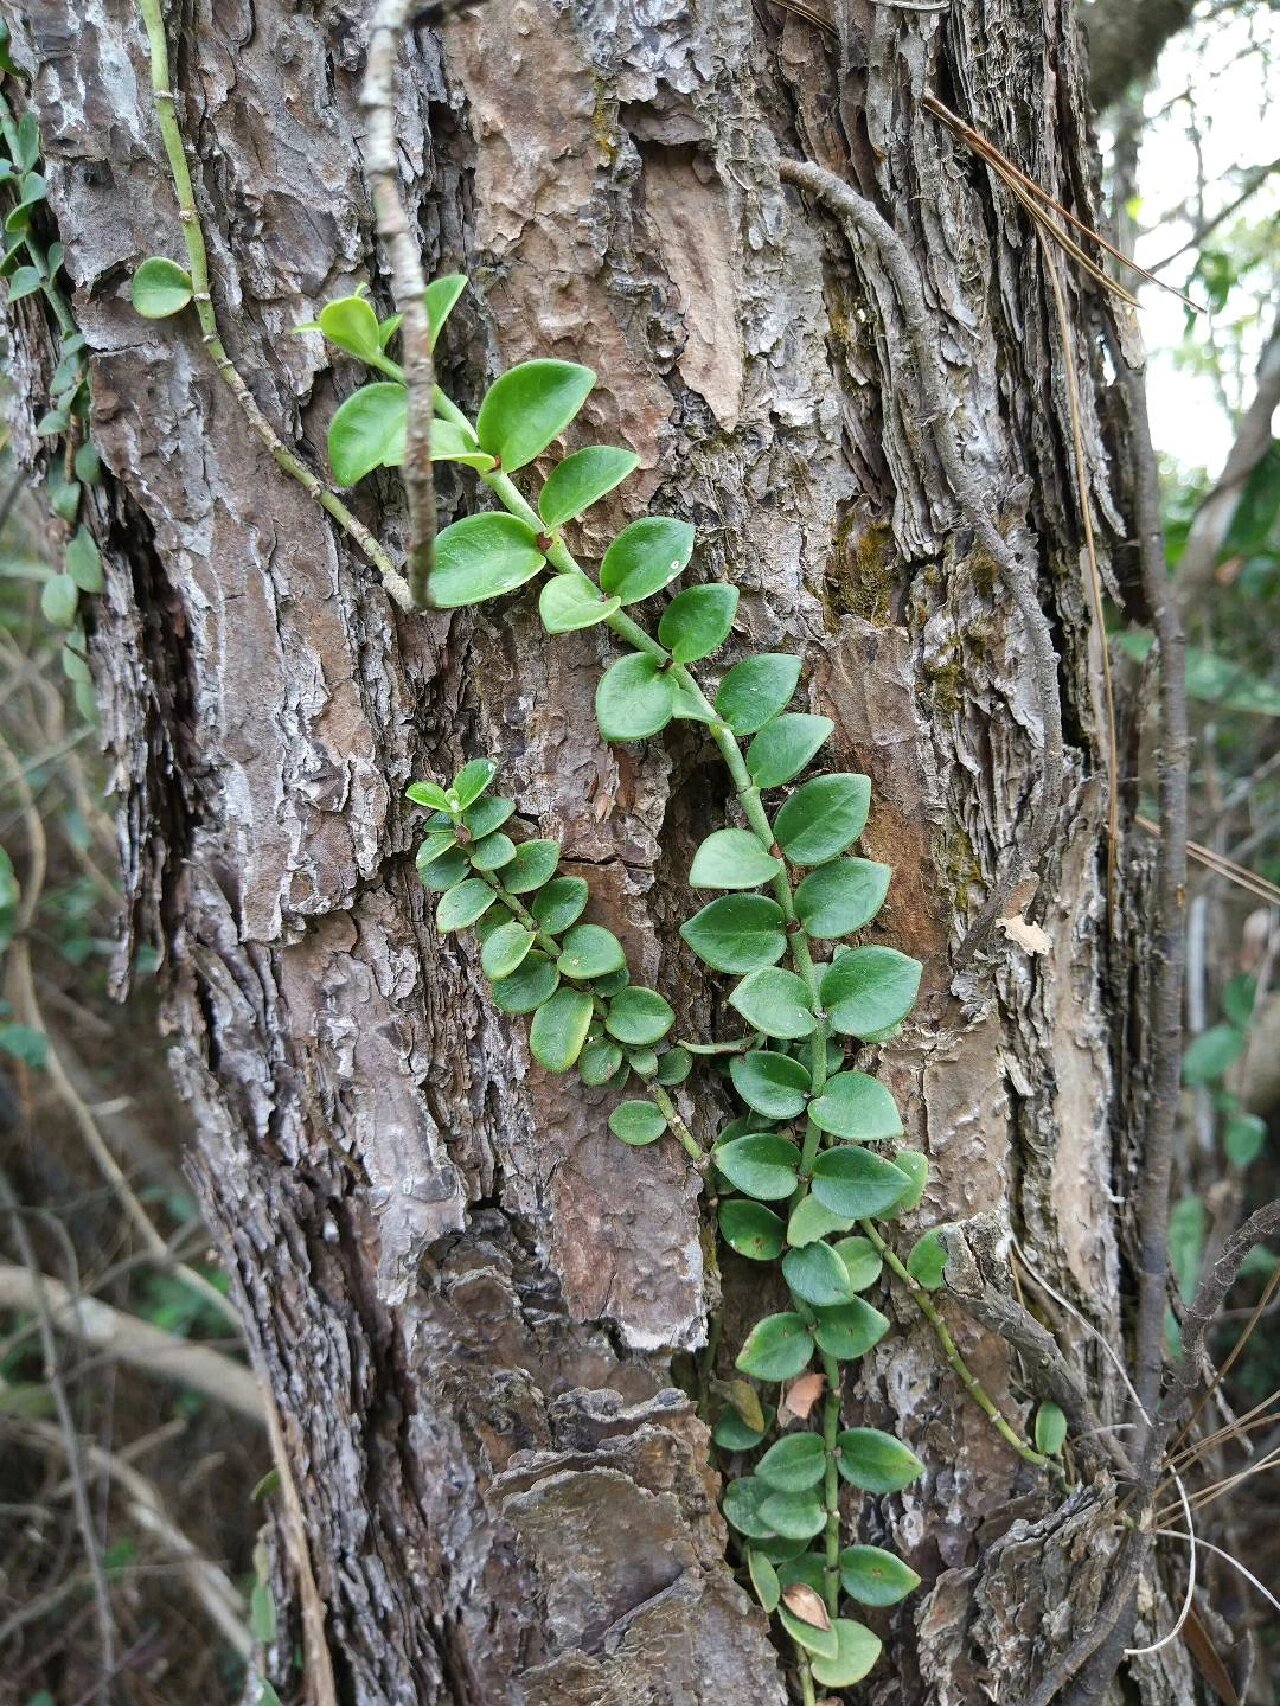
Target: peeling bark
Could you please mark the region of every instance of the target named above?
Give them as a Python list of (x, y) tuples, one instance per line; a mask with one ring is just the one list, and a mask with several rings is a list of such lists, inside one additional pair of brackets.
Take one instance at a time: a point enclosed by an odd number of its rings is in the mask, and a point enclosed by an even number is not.
[[(493, 753), (522, 816), (592, 879), (595, 908), (696, 1035), (716, 1021), (720, 998), (679, 948), (691, 847), (723, 818), (725, 782), (693, 735), (611, 750), (595, 736), (590, 697), (609, 642), (600, 629), (547, 642), (529, 596), (464, 613), (400, 617), (367, 567), (253, 440), (186, 321), (142, 323), (128, 307), (128, 275), (147, 253), (179, 253), (177, 219), (147, 95), (144, 41), (126, 0), (42, 0), (21, 22), (77, 317), (93, 353), (94, 434), (112, 481), (96, 517), (109, 568), (92, 644), (120, 815), (128, 939), (163, 949), (173, 1066), (197, 1119), (200, 1194), (282, 1416), (342, 1700), (526, 1706), (782, 1703), (786, 1688), (765, 1621), (732, 1574), (706, 1429), (675, 1382), (673, 1353), (699, 1348), (720, 1288), (706, 1268), (697, 1188), (678, 1153), (626, 1150), (606, 1133), (604, 1095), (570, 1093), (531, 1064), (522, 1030), (487, 1005), (470, 946), (436, 937), (414, 875), (406, 781)], [(907, 1228), (992, 1214), (1116, 1347), (1135, 1117), (1125, 991), (1140, 984), (1131, 922), (1109, 943), (1100, 865), (1106, 813), (1078, 506), (1092, 501), (1105, 542), (1122, 536), (1130, 499), (1112, 461), (1092, 286), (1068, 281), (1084, 413), (1087, 493), (1071, 460), (1062, 350), (1036, 238), (1004, 188), (920, 107), (931, 88), (1085, 220), (1093, 208), (1084, 72), (1069, 0), (986, 0), (939, 16), (851, 0), (828, 31), (773, 5), (513, 0), (411, 36), (396, 116), (403, 194), (420, 227), (426, 274), (465, 269), (473, 279), (438, 353), (441, 382), (470, 407), (498, 368), (539, 353), (591, 363), (600, 377), (580, 434), (636, 448), (642, 468), (585, 543), (654, 502), (699, 526), (694, 572), (738, 584), (745, 643), (803, 650), (811, 705), (836, 719), (833, 758), (874, 780), (867, 853), (898, 868), (873, 935), (925, 959), (924, 999), (881, 1067), (933, 1169), (927, 1200)], [(371, 7), (194, 0), (170, 20), (175, 76), (226, 343), (268, 418), (318, 466), (329, 416), (360, 375), (289, 329), (361, 280), (389, 307), (361, 171), (359, 94)], [(929, 1466), (907, 1495), (847, 1505), (849, 1534), (890, 1539), (926, 1580), (921, 1593), (875, 1621), (891, 1654), (865, 1686), (874, 1702), (1016, 1700), (1099, 1609), (1120, 1533), (1105, 1478), (1060, 1502), (968, 1405), (907, 1299), (889, 1296), (896, 1329), (848, 1378), (846, 1421), (894, 1428)], [(897, 300), (830, 224), (777, 181), (780, 153), (821, 162), (873, 200), (917, 256), (967, 458), (999, 495), (996, 525), (1027, 536), (1057, 647), (1067, 749), (1061, 815), (1030, 911), (1052, 948), (1033, 957), (1002, 937), (961, 977), (950, 963), (1035, 798), (1043, 733), (1023, 624), (989, 557), (975, 546), (895, 374), (904, 347)], [(956, 1338), (1013, 1420), (1035, 1396), (1004, 1343), (955, 1312)], [(725, 1259), (724, 1364), (762, 1308), (759, 1273)], [(1046, 1312), (1106, 1422), (1121, 1412), (1096, 1343)], [(395, 548), (407, 538), (398, 483), (381, 477), (354, 495), (356, 512)], [(1138, 1678), (1144, 1700), (1191, 1701), (1192, 1687), (1172, 1650)], [(42, 339), (30, 302), (17, 316), (36, 393)], [(471, 488), (439, 469), (444, 520), (467, 510)], [(705, 1138), (718, 1111), (714, 1086), (686, 1109)]]

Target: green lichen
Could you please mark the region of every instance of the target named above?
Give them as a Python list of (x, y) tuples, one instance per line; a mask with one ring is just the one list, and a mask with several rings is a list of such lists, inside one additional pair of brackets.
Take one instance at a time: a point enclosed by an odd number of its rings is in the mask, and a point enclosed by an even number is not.
[(891, 529), (885, 522), (866, 523), (848, 515), (838, 526), (834, 550), (827, 574), (831, 603), (836, 615), (850, 614), (881, 628), (890, 623), (892, 598), (899, 582), (899, 560)]

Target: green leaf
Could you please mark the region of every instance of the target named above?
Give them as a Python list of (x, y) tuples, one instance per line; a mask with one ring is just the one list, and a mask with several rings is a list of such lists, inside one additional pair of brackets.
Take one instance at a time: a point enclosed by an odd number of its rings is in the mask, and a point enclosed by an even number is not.
[(779, 1603), (781, 1590), (777, 1573), (771, 1561), (759, 1549), (748, 1549), (748, 1573), (759, 1602), (767, 1615), (772, 1615)]
[(745, 974), (774, 964), (787, 949), (781, 908), (772, 899), (752, 894), (725, 895), (711, 902), (679, 928), (681, 937), (707, 965), (718, 971), (734, 974)]
[(502, 925), (485, 941), (481, 956), (482, 969), (493, 983), (509, 977), (523, 962), (535, 943), (533, 935), (519, 922), (513, 921)]
[(320, 312), (318, 322), (321, 330), (328, 340), (339, 348), (367, 362), (371, 361), (382, 352), (377, 318), (367, 299), (354, 295), (328, 303)]
[(584, 1083), (593, 1087), (603, 1086), (618, 1072), (624, 1062), (621, 1048), (603, 1039), (593, 1041), (589, 1040), (584, 1047), (578, 1063), (579, 1073)]
[(30, 170), (39, 158), (40, 150), (40, 140), (37, 120), (34, 112), (30, 110), (23, 114), (17, 128), (17, 140), (13, 155), (14, 165), (22, 172)]
[(789, 654), (760, 654), (745, 659), (730, 670), (724, 678), (715, 699), (715, 711), (736, 735), (748, 735), (760, 729), (781, 711), (791, 697), (799, 680), (802, 660)]
[(791, 1040), (810, 1035), (817, 1022), (809, 1004), (808, 986), (795, 974), (777, 967), (769, 967), (749, 974), (738, 984), (730, 996), (730, 1002), (755, 1029), (770, 1037)]
[(494, 458), (479, 448), (471, 431), (457, 423), (435, 417), (430, 424), (430, 451), (433, 462), (453, 461), (482, 472), (489, 472), (494, 466)]
[(627, 478), (638, 465), (638, 457), (628, 450), (604, 446), (592, 446), (573, 453), (560, 462), (545, 482), (538, 500), (538, 511), (548, 529), (554, 529), (579, 515)]
[(499, 459), (503, 470), (509, 475), (533, 460), (566, 428), (579, 411), (595, 383), (595, 372), (580, 365), (552, 360), (533, 360), (514, 367), (497, 379), (484, 398), (475, 425), (480, 446)]
[(479, 878), (468, 878), (443, 894), (437, 907), (436, 920), (438, 929), (444, 932), (456, 931), (473, 925), (495, 901), (496, 897), (493, 890)]
[(535, 950), (530, 952), (518, 970), (494, 985), (492, 993), (494, 1004), (503, 1012), (512, 1015), (523, 1015), (539, 1009), (554, 995), (559, 985), (559, 975), (554, 965), (547, 956)]
[(131, 286), (131, 301), (136, 312), (148, 319), (166, 318), (180, 312), (192, 300), (193, 286), (189, 274), (174, 262), (162, 257), (150, 257), (142, 263), (134, 274)]
[(646, 516), (630, 524), (609, 546), (600, 565), (600, 585), (607, 594), (619, 596), (624, 604), (634, 603), (659, 591), (679, 575), (690, 559), (696, 532), (689, 523), (667, 517)]
[(74, 457), (74, 471), (77, 479), (89, 485), (95, 485), (99, 483), (102, 473), (102, 465), (97, 449), (92, 443), (86, 442), (79, 447)]
[(1227, 1158), (1232, 1165), (1242, 1168), (1249, 1166), (1261, 1152), (1266, 1138), (1266, 1123), (1261, 1117), (1251, 1114), (1235, 1114), (1227, 1121), (1223, 1135), (1223, 1145)]
[(804, 769), (833, 731), (834, 725), (829, 718), (801, 713), (786, 713), (769, 722), (754, 738), (746, 755), (747, 768), (754, 784), (761, 789), (777, 787), (791, 780)]
[(451, 791), (459, 808), (465, 810), (473, 805), (488, 788), (497, 774), (498, 764), (491, 759), (483, 758), (468, 762), (454, 780)]
[(772, 1494), (767, 1484), (748, 1476), (731, 1481), (725, 1490), (722, 1502), (723, 1514), (732, 1527), (749, 1538), (761, 1539), (771, 1537), (775, 1531), (761, 1516), (760, 1507), (763, 1501)]
[(853, 1620), (837, 1618), (833, 1625), (837, 1636), (838, 1650), (836, 1659), (814, 1657), (811, 1666), (813, 1676), (825, 1689), (850, 1687), (865, 1677), (878, 1661), (882, 1648), (881, 1640), (869, 1629)]
[(476, 871), (489, 872), (499, 870), (507, 865), (515, 858), (516, 849), (509, 837), (499, 832), (490, 835), (473, 844), (468, 851), (470, 863)]
[(41, 594), (41, 610), (46, 620), (55, 627), (68, 628), (74, 623), (78, 604), (78, 590), (74, 581), (69, 574), (58, 574), (50, 577), (44, 584)]
[(1060, 1407), (1051, 1401), (1043, 1401), (1036, 1410), (1034, 1433), (1036, 1449), (1046, 1456), (1056, 1456), (1061, 1452), (1068, 1430), (1066, 1417)]
[[(759, 1515), (774, 1532), (786, 1538), (801, 1540), (811, 1538), (825, 1529), (826, 1513), (821, 1498), (815, 1493), (785, 1493), (772, 1491), (760, 1502)], [(805, 1336), (810, 1351), (812, 1345)]]
[[(838, 1636), (833, 1623), (823, 1628), (796, 1615), (785, 1603), (779, 1607), (779, 1618), (784, 1628), (793, 1641), (817, 1659), (832, 1661), (838, 1656)], [(813, 1534), (821, 1531), (806, 1531), (805, 1538), (811, 1538)], [(805, 1501), (806, 1514), (809, 1501)]]
[(557, 965), (561, 975), (579, 981), (584, 981), (606, 976), (626, 965), (625, 953), (619, 940), (611, 931), (594, 924), (580, 924), (573, 928), (565, 938)]
[(920, 962), (889, 947), (871, 946), (852, 949), (833, 961), (821, 981), (821, 1002), (835, 1031), (864, 1038), (898, 1024), (915, 1004), (922, 968)]
[(406, 797), (414, 803), (432, 810), (448, 814), (451, 810), (450, 800), (446, 790), (434, 781), (425, 780), (412, 782), (406, 789)]
[(1245, 1033), (1232, 1025), (1219, 1023), (1195, 1037), (1184, 1052), (1182, 1063), (1182, 1079), (1185, 1084), (1192, 1085), (1211, 1083), (1221, 1078), (1240, 1056), (1245, 1046)]
[(906, 1179), (900, 1169), (873, 1152), (857, 1146), (841, 1146), (821, 1152), (814, 1164), (812, 1193), (834, 1213), (843, 1215), (852, 1220), (860, 1220), (879, 1215), (901, 1197)]
[(794, 1296), (807, 1304), (819, 1307), (827, 1307), (852, 1301), (854, 1294), (845, 1266), (833, 1248), (825, 1243), (814, 1241), (790, 1250), (782, 1260), (783, 1277)]
[(870, 1606), (881, 1607), (895, 1604), (919, 1587), (921, 1578), (892, 1552), (874, 1546), (854, 1545), (841, 1550), (839, 1559), (841, 1582), (850, 1597)]
[(890, 866), (856, 858), (839, 858), (814, 870), (800, 884), (795, 893), (795, 912), (810, 936), (822, 939), (843, 937), (861, 929), (877, 914), (886, 896), (892, 871)]
[(514, 590), (540, 572), (545, 560), (536, 543), (536, 535), (523, 521), (504, 512), (484, 512), (450, 525), (436, 539), (436, 558), (429, 582), (430, 602), (437, 608), (454, 608), (486, 600)]
[(87, 529), (81, 525), (67, 545), (64, 556), (65, 569), (80, 590), (88, 594), (97, 594), (102, 592), (104, 585), (102, 560), (96, 544)]
[(838, 1240), (834, 1249), (844, 1264), (852, 1290), (856, 1293), (864, 1290), (875, 1282), (881, 1274), (883, 1265), (881, 1257), (869, 1239), (860, 1234)]
[(771, 1119), (783, 1120), (792, 1119), (804, 1110), (810, 1084), (810, 1074), (801, 1062), (775, 1051), (753, 1051), (730, 1059), (730, 1074), (736, 1088), (748, 1106)]
[(714, 832), (703, 841), (696, 853), (689, 874), (689, 884), (695, 888), (743, 890), (753, 888), (769, 880), (783, 869), (780, 862), (769, 854), (751, 832), (739, 828), (727, 828)]
[(612, 997), (605, 1019), (606, 1028), (617, 1040), (630, 1047), (647, 1047), (659, 1041), (674, 1024), (674, 1012), (665, 999), (656, 992), (643, 986), (631, 986), (621, 990)]
[(502, 886), (513, 894), (522, 894), (542, 887), (554, 873), (560, 857), (560, 843), (551, 839), (535, 839), (522, 844), (517, 848), (515, 860), (503, 870)]
[(24, 1024), (5, 1023), (0, 1025), (0, 1052), (20, 1061), (35, 1069), (43, 1069), (48, 1055), (48, 1038), (43, 1031)]
[(908, 1181), (902, 1193), (884, 1212), (884, 1218), (893, 1219), (904, 1213), (914, 1212), (922, 1200), (928, 1176), (929, 1168), (927, 1157), (920, 1153), (908, 1150), (898, 1150), (893, 1163)]
[(1240, 974), (1229, 980), (1222, 992), (1222, 1005), (1227, 1018), (1240, 1029), (1247, 1030), (1253, 1021), (1257, 987), (1257, 978), (1248, 974)]
[(539, 614), (548, 633), (555, 634), (581, 630), (603, 622), (621, 606), (618, 598), (604, 599), (589, 582), (573, 576), (557, 574), (544, 585), (539, 597)]
[(41, 288), (42, 280), (41, 274), (32, 266), (23, 266), (16, 269), (11, 276), (9, 285), (8, 298), (10, 305), (25, 297), (33, 294)]
[(808, 1366), (813, 1352), (813, 1342), (803, 1317), (793, 1313), (781, 1313), (766, 1317), (753, 1328), (735, 1364), (740, 1371), (766, 1381), (780, 1382), (794, 1378)]
[(675, 597), (662, 615), (658, 631), (659, 642), (670, 652), (677, 663), (686, 664), (705, 658), (719, 648), (731, 631), (739, 600), (738, 589), (725, 583), (714, 583), (684, 590)]
[(428, 322), (429, 340), (433, 349), (452, 310), (467, 285), (468, 280), (464, 274), (447, 274), (435, 279), (428, 285), (424, 294), (424, 301)]
[(809, 1193), (792, 1210), (787, 1229), (787, 1243), (796, 1248), (802, 1248), (824, 1238), (832, 1232), (849, 1230), (853, 1221), (848, 1217), (833, 1213)]
[(938, 1289), (944, 1282), (947, 1253), (946, 1245), (937, 1229), (930, 1229), (914, 1245), (908, 1257), (906, 1265), (908, 1273), (924, 1290), (931, 1291)]
[(644, 653), (628, 653), (611, 665), (599, 682), (595, 697), (595, 711), (600, 730), (605, 739), (627, 741), (647, 738), (661, 731), (671, 719), (673, 703), (673, 683), (656, 659)]
[(843, 1478), (862, 1490), (878, 1494), (897, 1493), (924, 1474), (924, 1466), (909, 1448), (893, 1437), (878, 1430), (863, 1428), (842, 1431), (838, 1438), (838, 1467)]
[(379, 382), (362, 387), (344, 401), (332, 417), (327, 434), (328, 456), (335, 481), (341, 486), (352, 486), (376, 468), (401, 466), (404, 458), (408, 410), (408, 393), (405, 386), (392, 382)]
[(684, 1082), (688, 1077), (693, 1065), (692, 1055), (685, 1048), (677, 1046), (664, 1051), (657, 1072), (657, 1081), (665, 1087), (671, 1087)]
[(814, 1099), (808, 1115), (821, 1130), (850, 1141), (875, 1142), (894, 1138), (902, 1134), (903, 1128), (898, 1110), (889, 1091), (875, 1079), (863, 1073), (851, 1071), (837, 1074), (827, 1081), (822, 1095)]
[(718, 1170), (729, 1183), (750, 1197), (765, 1201), (781, 1200), (790, 1196), (795, 1188), (799, 1164), (799, 1152), (794, 1145), (783, 1138), (765, 1133), (756, 1133), (720, 1143), (713, 1151), (713, 1160)]
[(763, 1456), (756, 1465), (755, 1473), (775, 1491), (800, 1492), (821, 1483), (825, 1472), (826, 1456), (822, 1435), (810, 1432), (798, 1432), (780, 1438)]
[(469, 868), (465, 855), (460, 849), (448, 850), (442, 853), (433, 850), (430, 857), (423, 856), (425, 847), (419, 850), (416, 865), (418, 876), (424, 887), (434, 892), (440, 892), (450, 889), (466, 875)]
[[(831, 1308), (822, 1307), (815, 1310), (817, 1321), (814, 1334), (817, 1344), (823, 1352), (840, 1360), (854, 1360), (866, 1354), (888, 1331), (889, 1323), (886, 1317), (861, 1298), (855, 1297), (850, 1301)], [(809, 1250), (826, 1248), (812, 1245)], [(795, 1255), (809, 1255), (807, 1250)]]
[(642, 1146), (652, 1143), (667, 1130), (667, 1119), (654, 1103), (644, 1100), (633, 1100), (621, 1103), (609, 1117), (609, 1129), (623, 1142), (632, 1146)]
[(566, 876), (553, 879), (545, 885), (530, 904), (530, 911), (540, 927), (550, 935), (560, 935), (576, 922), (585, 908), (589, 898), (589, 885), (580, 877)]
[(720, 1203), (719, 1224), (721, 1235), (729, 1246), (740, 1255), (755, 1261), (771, 1261), (776, 1259), (784, 1247), (785, 1232), (784, 1223), (776, 1213), (760, 1202), (741, 1199), (731, 1199)]
[(1181, 1198), (1170, 1210), (1168, 1222), (1168, 1242), (1171, 1268), (1183, 1301), (1190, 1302), (1195, 1292), (1205, 1243), (1207, 1218), (1204, 1202), (1199, 1196), (1188, 1195)]
[(561, 1074), (573, 1067), (582, 1049), (594, 1012), (593, 998), (588, 992), (562, 987), (535, 1012), (530, 1031), (530, 1047), (535, 1060), (549, 1072)]
[(869, 778), (862, 775), (832, 774), (818, 777), (800, 787), (782, 806), (775, 821), (775, 837), (789, 859), (795, 864), (815, 866), (823, 864), (843, 851), (862, 833), (869, 811), (871, 786)]

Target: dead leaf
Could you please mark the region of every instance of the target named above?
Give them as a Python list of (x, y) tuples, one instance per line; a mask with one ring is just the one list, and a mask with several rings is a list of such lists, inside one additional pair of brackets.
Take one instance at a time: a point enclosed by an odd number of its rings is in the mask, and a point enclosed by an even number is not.
[(726, 1394), (731, 1405), (743, 1422), (749, 1427), (759, 1432), (765, 1432), (766, 1422), (758, 1393), (746, 1380), (735, 1380), (727, 1384)]
[(806, 1419), (825, 1390), (826, 1382), (824, 1374), (812, 1371), (796, 1379), (787, 1390), (783, 1406), (790, 1414), (801, 1420)]
[(1040, 925), (1028, 921), (1020, 914), (999, 920), (999, 926), (1010, 940), (1030, 954), (1035, 955), (1049, 954), (1052, 947), (1051, 939)]
[(823, 1599), (812, 1587), (802, 1583), (795, 1583), (784, 1589), (781, 1596), (782, 1602), (793, 1615), (803, 1622), (824, 1631), (831, 1629), (831, 1620)]
[(1183, 1638), (1196, 1667), (1209, 1686), (1226, 1706), (1239, 1706), (1239, 1698), (1230, 1677), (1211, 1637), (1197, 1611), (1193, 1607), (1183, 1628)]

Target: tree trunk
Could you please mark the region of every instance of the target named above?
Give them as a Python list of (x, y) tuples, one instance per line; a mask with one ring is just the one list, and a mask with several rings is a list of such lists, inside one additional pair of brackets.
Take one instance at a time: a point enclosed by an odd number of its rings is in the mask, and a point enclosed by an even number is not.
[[(491, 1007), (471, 943), (436, 936), (412, 862), (421, 821), (403, 787), (490, 753), (531, 832), (559, 837), (642, 976), (672, 998), (683, 1034), (710, 1035), (723, 995), (680, 945), (690, 851), (732, 804), (714, 753), (690, 725), (644, 746), (606, 747), (595, 732), (591, 693), (612, 644), (604, 629), (548, 640), (528, 593), (463, 614), (400, 615), (367, 564), (261, 448), (186, 317), (152, 324), (132, 312), (128, 277), (147, 254), (182, 256), (180, 225), (150, 96), (145, 38), (128, 0), (38, 0), (20, 29), (78, 321), (92, 350), (93, 433), (111, 478), (95, 518), (109, 566), (92, 643), (119, 806), (130, 942), (161, 947), (174, 1067), (195, 1116), (201, 1198), (280, 1414), (340, 1701), (545, 1705), (783, 1702), (785, 1658), (735, 1571), (707, 1429), (679, 1384), (715, 1310), (698, 1181), (675, 1145), (631, 1151), (607, 1132), (608, 1103), (532, 1066), (524, 1025)], [(398, 141), (428, 275), (463, 269), (473, 280), (440, 347), (441, 381), (470, 412), (496, 371), (535, 354), (590, 363), (600, 380), (583, 418), (592, 438), (634, 447), (642, 472), (605, 511), (613, 526), (653, 503), (698, 525), (694, 578), (722, 575), (742, 590), (738, 632), (753, 645), (804, 653), (810, 706), (836, 719), (832, 759), (874, 781), (866, 851), (897, 868), (873, 935), (925, 961), (923, 1000), (879, 1066), (932, 1170), (926, 1201), (897, 1237), (941, 1221), (1012, 1230), (1028, 1259), (1118, 1349), (1133, 1147), (1132, 949), (1107, 927), (1105, 757), (1066, 374), (1079, 381), (1089, 502), (1106, 543), (1127, 511), (1096, 336), (1107, 310), (1086, 278), (1063, 270), (1074, 352), (1064, 350), (1042, 253), (1022, 207), (922, 103), (933, 92), (1086, 220), (1094, 166), (1071, 0), (993, 0), (936, 14), (856, 0), (829, 27), (783, 5), (514, 1), (418, 29), (402, 62)], [(192, 0), (169, 17), (173, 73), (225, 342), (268, 419), (321, 472), (326, 424), (358, 373), (291, 330), (362, 281), (386, 304), (359, 149), (368, 5)], [(907, 1494), (846, 1503), (848, 1534), (894, 1545), (925, 1581), (895, 1612), (869, 1614), (887, 1645), (865, 1697), (902, 1703), (1018, 1700), (1104, 1604), (1120, 1534), (1112, 1479), (1097, 1463), (1069, 1498), (1011, 1452), (964, 1393), (907, 1296), (885, 1289), (894, 1331), (849, 1374), (844, 1421), (896, 1430), (928, 1467)], [(1034, 815), (1046, 738), (1026, 627), (992, 558), (977, 545), (909, 395), (909, 329), (892, 285), (818, 204), (779, 184), (779, 156), (819, 161), (875, 202), (915, 255), (968, 462), (992, 488), (1001, 532), (1028, 540), (1058, 652), (1067, 776), (1029, 916), (1033, 952), (997, 929), (970, 971), (953, 956)], [(1026, 1427), (1035, 1387), (1005, 1343), (941, 1302), (963, 1351), (1011, 1420)], [(1096, 1339), (1028, 1282), (1025, 1302), (1059, 1333), (1106, 1423), (1121, 1420), (1125, 1398)], [(725, 1259), (721, 1374), (764, 1307), (757, 1268)], [(400, 482), (380, 475), (352, 503), (395, 551), (406, 533)], [(1145, 1701), (1194, 1698), (1170, 1651), (1139, 1672)], [(727, 1108), (712, 1076), (686, 1104), (704, 1142)], [(469, 511), (474, 484), (439, 469), (443, 522)], [(31, 298), (12, 314), (38, 374), (44, 337)], [(989, 1248), (1007, 1290), (1008, 1239)]]

